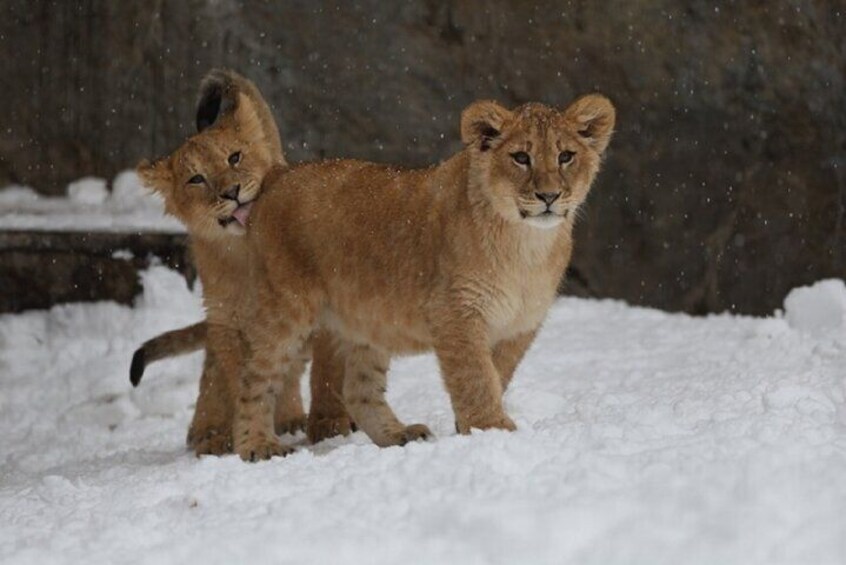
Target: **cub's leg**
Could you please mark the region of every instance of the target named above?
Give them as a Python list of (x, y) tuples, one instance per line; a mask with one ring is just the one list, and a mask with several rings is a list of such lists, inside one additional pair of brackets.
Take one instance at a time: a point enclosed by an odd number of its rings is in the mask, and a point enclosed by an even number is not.
[[(239, 332), (216, 326), (211, 329), (204, 367), (200, 382), (200, 390), (194, 415), (188, 434), (187, 442), (197, 455), (221, 455), (233, 452), (232, 424), (234, 417), (235, 397), (238, 391), (237, 375), (245, 361), (245, 346)], [(306, 417), (303, 408), (300, 386), (304, 363), (293, 365), (290, 373), (277, 373), (274, 377), (274, 390), (276, 395), (274, 425), (277, 433), (290, 433), (304, 429)]]
[(211, 352), (207, 352), (200, 381), (200, 389), (193, 418), (188, 430), (187, 441), (188, 446), (193, 449), (196, 455), (221, 455), (231, 451), (231, 436), (232, 402), (226, 387), (225, 377), (220, 370)]
[(505, 412), (502, 403), (503, 383), (494, 364), (482, 321), (474, 317), (460, 316), (451, 313), (447, 322), (434, 329), (435, 343), (435, 350), (447, 390), (450, 395), (456, 419), (456, 427), (459, 433), (467, 434), (472, 428), (485, 429), (496, 428), (510, 430), (517, 428)]
[(534, 340), (538, 330), (533, 331), (521, 334), (512, 339), (502, 341), (496, 344), (492, 352), (493, 362), (500, 376), (501, 380), (503, 393), (505, 392), (513, 377), (514, 372)]
[(294, 450), (280, 443), (274, 431), (275, 399), (274, 374), (291, 374), (298, 366), (306, 361), (307, 352), (303, 347), (314, 326), (315, 310), (303, 297), (292, 292), (276, 292), (266, 284), (258, 289), (257, 303), (252, 320), (246, 329), (249, 346), (248, 358), (241, 372), (233, 426), (234, 450), (243, 460), (256, 461), (290, 453)]
[(311, 394), (311, 404), (308, 417), (307, 433), (311, 442), (315, 443), (336, 435), (346, 435), (352, 430), (352, 423), (343, 402), (343, 390), (345, 359), (341, 353), (337, 341), (330, 332), (323, 330), (316, 332), (313, 341), (313, 351), (310, 380)]
[(273, 382), (275, 394), (274, 425), (275, 432), (280, 435), (305, 430), (307, 418), (303, 405), (301, 391), (301, 380), (305, 362), (291, 363), (290, 372), (285, 373), (277, 372)]
[(367, 346), (350, 344), (344, 344), (341, 349), (345, 359), (345, 374), (343, 388), (344, 402), (355, 424), (366, 433), (375, 444), (381, 447), (404, 444), (417, 439), (425, 439), (433, 434), (425, 425), (419, 424), (407, 426), (400, 422), (385, 400), (386, 384), (386, 375), (390, 359), (386, 353)]
[(239, 331), (217, 324), (209, 323), (207, 332), (206, 357), (200, 383), (200, 390), (194, 415), (188, 434), (188, 443), (198, 455), (208, 454), (220, 455), (232, 452), (232, 425), (234, 410), (234, 398), (237, 391), (236, 377), (243, 362), (244, 354), (243, 343)]

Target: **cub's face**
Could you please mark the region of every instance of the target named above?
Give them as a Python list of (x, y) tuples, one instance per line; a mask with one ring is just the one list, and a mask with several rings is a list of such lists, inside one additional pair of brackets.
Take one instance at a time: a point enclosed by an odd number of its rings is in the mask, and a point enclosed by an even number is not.
[(167, 212), (181, 220), (193, 235), (208, 238), (243, 235), (253, 202), (258, 197), (265, 175), (276, 163), (284, 163), (284, 157), (275, 154), (272, 143), (268, 143), (257, 111), (249, 98), (241, 93), (231, 115), (193, 136), (171, 154), (153, 163), (142, 162), (137, 169), (143, 183), (163, 196)]
[(472, 175), (495, 210), (505, 219), (537, 228), (554, 228), (571, 216), (584, 201), (599, 169), (602, 157), (612, 134), (616, 112), (608, 99), (597, 94), (580, 98), (563, 112), (538, 104), (527, 104), (510, 111), (492, 102), (476, 102), (466, 109), (462, 116), (462, 139), (470, 146)]

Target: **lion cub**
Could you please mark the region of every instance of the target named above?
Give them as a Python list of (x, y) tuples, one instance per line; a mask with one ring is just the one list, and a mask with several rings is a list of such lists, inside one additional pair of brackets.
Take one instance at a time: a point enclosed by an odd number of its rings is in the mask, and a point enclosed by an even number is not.
[(615, 124), (615, 109), (606, 97), (589, 94), (562, 110), (532, 103), (510, 110), (487, 100), (471, 104), (461, 115), (461, 136), (466, 148), (435, 168), (403, 171), (389, 166), (344, 160), (273, 169), (265, 180), (265, 193), (252, 212), (247, 238), (250, 255), (250, 286), (243, 289), (244, 332), (252, 352), (242, 374), (234, 424), (235, 451), (246, 460), (262, 459), (287, 452), (273, 435), (272, 384), (279, 366), (291, 371), (302, 364), (304, 344), (315, 327), (324, 326), (338, 335), (345, 363), (344, 402), (355, 423), (379, 446), (397, 445), (429, 434), (425, 425), (403, 426), (385, 401), (386, 374), (392, 355), (435, 350), (461, 434), (475, 428), (512, 430), (516, 427), (503, 408), (502, 395), (546, 315), (570, 259), (574, 219), (596, 176)]
[[(164, 197), (167, 211), (185, 223), (191, 237), (191, 249), (203, 287), (206, 322), (163, 334), (146, 342), (133, 357), (130, 381), (137, 386), (147, 362), (206, 346), (206, 356), (194, 418), (189, 429), (188, 442), (197, 454), (224, 454), (232, 451), (232, 421), (238, 386), (234, 379), (244, 361), (245, 354), (243, 338), (238, 328), (250, 320), (244, 316), (244, 289), (249, 273), (245, 227), (265, 175), (272, 167), (286, 167), (279, 133), (269, 108), (256, 87), (249, 81), (234, 72), (214, 70), (203, 80), (197, 110), (197, 133), (170, 155), (152, 164), (141, 162), (138, 172), (144, 183)], [(339, 396), (343, 369), (330, 339), (317, 336), (314, 340), (315, 361), (312, 367), (312, 413), (309, 419), (309, 434), (314, 440), (349, 431), (350, 422)], [(274, 424), (278, 433), (304, 427), (305, 419), (299, 387), (303, 364), (287, 366), (285, 372), (273, 371), (273, 392), (276, 406)]]

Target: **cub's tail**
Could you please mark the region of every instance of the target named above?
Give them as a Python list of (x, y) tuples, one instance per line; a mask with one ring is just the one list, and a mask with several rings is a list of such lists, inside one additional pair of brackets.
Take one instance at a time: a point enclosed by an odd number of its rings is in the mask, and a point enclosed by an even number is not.
[(130, 368), (130, 381), (133, 386), (138, 386), (147, 365), (158, 360), (199, 350), (205, 346), (207, 326), (205, 320), (183, 328), (166, 332), (148, 340), (134, 352)]

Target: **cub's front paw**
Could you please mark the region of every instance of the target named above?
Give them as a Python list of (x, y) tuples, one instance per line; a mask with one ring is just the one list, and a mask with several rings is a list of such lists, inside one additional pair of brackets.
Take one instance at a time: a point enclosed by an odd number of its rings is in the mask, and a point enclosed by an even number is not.
[(464, 422), (460, 421), (456, 421), (456, 429), (459, 434), (469, 434), (472, 429), (486, 430), (493, 429), (500, 429), (510, 431), (516, 430), (516, 426), (511, 418), (505, 414), (492, 417), (470, 419)]
[(276, 438), (257, 438), (244, 440), (236, 446), (236, 451), (242, 460), (252, 462), (269, 459), (273, 457), (279, 456), (283, 457), (294, 452), (294, 448), (281, 444)]
[(317, 443), (323, 440), (339, 435), (346, 436), (355, 428), (349, 416), (340, 416), (328, 417), (314, 416), (310, 415), (308, 420), (307, 433), (309, 440), (313, 443)]

